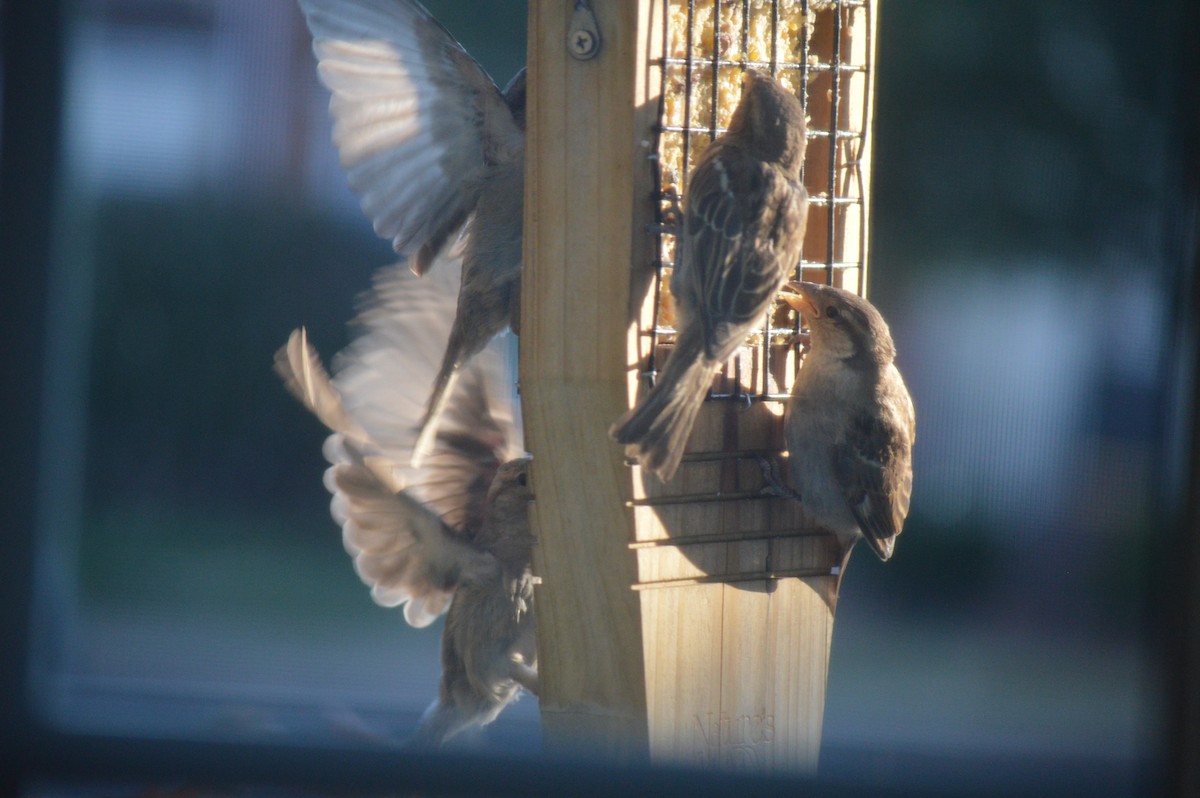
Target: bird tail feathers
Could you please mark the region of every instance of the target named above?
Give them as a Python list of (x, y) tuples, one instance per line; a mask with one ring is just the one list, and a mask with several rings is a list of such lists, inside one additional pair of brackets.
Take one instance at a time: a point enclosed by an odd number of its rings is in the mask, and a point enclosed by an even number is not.
[(712, 381), (714, 363), (703, 353), (703, 342), (681, 335), (656, 385), (636, 406), (621, 417), (610, 429), (610, 435), (618, 442), (626, 445), (628, 453), (637, 459), (641, 465), (665, 482), (673, 477), (681, 460), (691, 431)]
[(432, 703), (423, 714), (417, 729), (404, 743), (403, 748), (416, 751), (428, 751), (440, 749), (449, 740), (475, 726), (481, 726), (480, 718), (475, 714), (451, 702), (446, 702), (439, 698)]

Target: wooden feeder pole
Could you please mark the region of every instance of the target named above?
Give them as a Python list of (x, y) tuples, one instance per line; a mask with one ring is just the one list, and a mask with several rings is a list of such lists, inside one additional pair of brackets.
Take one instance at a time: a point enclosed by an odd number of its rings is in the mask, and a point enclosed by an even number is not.
[[(606, 431), (646, 387), (641, 376), (651, 352), (657, 238), (647, 228), (653, 217), (666, 0), (591, 0), (600, 49), (584, 61), (572, 54), (568, 36), (579, 11), (571, 0), (530, 0), (524, 264), (520, 337), (520, 381), (527, 447), (533, 453), (531, 522), (539, 541), (535, 549), (541, 710), (545, 745), (618, 760), (652, 758), (759, 770), (812, 771), (819, 748), (839, 566), (835, 540), (808, 523), (796, 501), (761, 497), (761, 452), (780, 454), (783, 402), (760, 401), (749, 409), (729, 400), (705, 403), (678, 476), (664, 486), (629, 463)], [(811, 214), (805, 252), (805, 273), (861, 257), (866, 201), (852, 219), (831, 202), (832, 223), (819, 212)], [(826, 147), (825, 174), (866, 178), (844, 159), (856, 151), (816, 139), (808, 151)], [(860, 288), (865, 274), (839, 267), (834, 282)], [(811, 159), (805, 173), (811, 195), (820, 170)]]
[(565, 0), (532, 0), (529, 10), (529, 32), (525, 244), (520, 341), (520, 382), (527, 448), (534, 453), (532, 481), (536, 499), (529, 512), (538, 540), (534, 568), (543, 580), (537, 595), (543, 737), (550, 744), (586, 747), (587, 752), (621, 758), (645, 757), (647, 747), (646, 708), (639, 601), (631, 586), (637, 579), (635, 555), (629, 548), (628, 470), (621, 450), (607, 436), (608, 425), (627, 407), (630, 263), (647, 261), (653, 245), (643, 226), (651, 213), (651, 177), (645, 163), (658, 105), (649, 92), (658, 86), (645, 78), (651, 3), (594, 2), (602, 42), (597, 56), (582, 62), (568, 53), (568, 35), (574, 4)]

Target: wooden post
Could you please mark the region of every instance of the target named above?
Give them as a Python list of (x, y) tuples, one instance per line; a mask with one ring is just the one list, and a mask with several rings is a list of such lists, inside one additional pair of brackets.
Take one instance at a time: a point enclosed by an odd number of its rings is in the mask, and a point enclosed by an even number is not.
[[(665, 486), (628, 463), (606, 429), (647, 387), (642, 375), (654, 347), (656, 239), (645, 228), (653, 220), (654, 162), (666, 0), (591, 0), (603, 43), (594, 59), (579, 62), (567, 52), (574, 2), (531, 0), (526, 212), (520, 371), (527, 445), (533, 454), (531, 520), (540, 541), (535, 550), (543, 728), (547, 744), (623, 759), (643, 756), (757, 770), (812, 771), (817, 764), (840, 562), (835, 539), (808, 523), (796, 501), (763, 497), (764, 468), (783, 454), (782, 418), (789, 368), (766, 370), (758, 347), (748, 347), (714, 383), (718, 393), (769, 394), (763, 402), (711, 401), (703, 407), (680, 472)], [(869, 70), (840, 72), (835, 92), (832, 71), (815, 73), (807, 88), (812, 122), (835, 132), (811, 143), (804, 177), (815, 202), (804, 253), (804, 277), (856, 289), (864, 286), (868, 136), (839, 136), (836, 132), (869, 130)], [(873, 15), (840, 10), (847, 25), (812, 35), (813, 53), (820, 62), (873, 41)]]
[(636, 559), (629, 547), (629, 473), (620, 450), (607, 436), (608, 424), (626, 409), (631, 263), (646, 263), (653, 249), (643, 226), (651, 214), (651, 174), (645, 164), (658, 111), (646, 75), (651, 3), (595, 1), (593, 5), (602, 39), (598, 55), (582, 62), (568, 54), (567, 37), (574, 4), (565, 0), (533, 0), (530, 5), (524, 273), (520, 338), (520, 381), (527, 446), (533, 454), (531, 520), (538, 538), (533, 565), (543, 581), (536, 592), (544, 738), (550, 746), (586, 747), (589, 753), (624, 758), (647, 755), (646, 703), (639, 601), (631, 586), (636, 580)]

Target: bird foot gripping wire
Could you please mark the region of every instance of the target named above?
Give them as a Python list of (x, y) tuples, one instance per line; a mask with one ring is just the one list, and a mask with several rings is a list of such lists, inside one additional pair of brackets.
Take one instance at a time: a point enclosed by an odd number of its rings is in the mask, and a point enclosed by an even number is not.
[(776, 459), (763, 456), (755, 456), (755, 461), (758, 465), (762, 475), (763, 485), (759, 493), (764, 496), (791, 499), (797, 501), (802, 501), (801, 495), (784, 482), (778, 471), (778, 465)]
[[(668, 206), (662, 214), (662, 221), (649, 224), (646, 227), (647, 231), (654, 234), (679, 236), (682, 230), (683, 214), (679, 193), (677, 189), (678, 179), (671, 167), (665, 167), (665, 178), (668, 187), (661, 192), (661, 199), (666, 200)], [(652, 154), (652, 157), (657, 158), (657, 154)]]

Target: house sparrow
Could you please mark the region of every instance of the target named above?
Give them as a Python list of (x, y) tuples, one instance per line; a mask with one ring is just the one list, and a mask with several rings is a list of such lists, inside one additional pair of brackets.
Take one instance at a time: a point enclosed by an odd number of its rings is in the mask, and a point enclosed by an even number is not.
[(521, 70), (503, 92), (459, 43), (416, 0), (299, 0), (313, 38), (320, 78), (332, 94), (333, 138), (349, 181), (379, 236), (389, 239), (417, 275), (426, 273), (441, 252), (460, 235), (464, 265), (453, 330), (419, 425), (421, 432), (411, 458), (414, 468), (432, 450), (440, 417), (461, 367), (518, 316), (523, 214), (525, 70)]
[(810, 348), (797, 375), (785, 417), (791, 488), (798, 494), (806, 512), (819, 526), (837, 534), (845, 558), (860, 536), (883, 561), (889, 559), (909, 508), (912, 483), (911, 451), (915, 438), (914, 406), (900, 374), (893, 363), (895, 349), (887, 323), (870, 303), (849, 291), (805, 282), (789, 283), (783, 298), (806, 319), (811, 335)]
[[(532, 534), (527, 519), (529, 459), (523, 456), (503, 337), (498, 338), (462, 371), (430, 454), (421, 468), (413, 469), (408, 458), (422, 404), (409, 385), (436, 368), (438, 344), (446, 338), (452, 296), (433, 280), (418, 280), (399, 264), (377, 281), (372, 304), (361, 315), (367, 329), (337, 360), (337, 378), (330, 379), (302, 329), (295, 331), (276, 357), (276, 369), (292, 392), (332, 431), (323, 449), (331, 465), (325, 476), (334, 518), (342, 526), (343, 543), (377, 604), (388, 607), (404, 605), (404, 618), (415, 627), (427, 626), (449, 607), (442, 643), (443, 672), (438, 695), (409, 743), (418, 747), (437, 747), (467, 728), (489, 724), (524, 688), (536, 694), (538, 689), (531, 567)], [(445, 264), (441, 283), (457, 277), (456, 264)]]
[(799, 100), (771, 77), (748, 70), (743, 77), (742, 95), (728, 128), (703, 154), (692, 175), (687, 191), (677, 266), (670, 285), (680, 322), (674, 348), (655, 387), (613, 425), (609, 434), (661, 480), (669, 480), (676, 471), (697, 414), (712, 381), (714, 369), (724, 363), (763, 318), (783, 282), (799, 260), (807, 214), (807, 195), (799, 179), (806, 148), (805, 114)]

